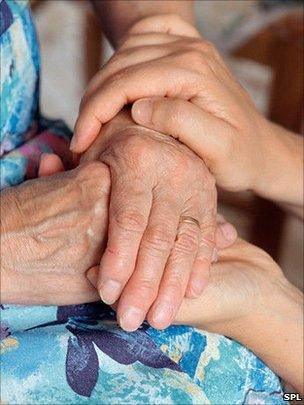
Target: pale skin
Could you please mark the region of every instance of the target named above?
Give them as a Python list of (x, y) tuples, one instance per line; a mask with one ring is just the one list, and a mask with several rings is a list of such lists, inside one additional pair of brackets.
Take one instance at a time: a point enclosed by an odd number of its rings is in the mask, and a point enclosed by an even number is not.
[[(260, 196), (274, 200), (303, 217), (303, 138), (268, 121), (257, 111), (249, 96), (233, 77), (213, 45), (201, 38), (198, 32), (193, 32), (193, 27), (174, 16), (155, 16), (143, 20), (135, 24), (113, 58), (92, 81), (87, 90), (78, 120), (82, 125), (93, 115), (101, 124), (110, 112), (106, 107), (101, 112), (98, 106), (103, 105), (106, 97), (112, 100), (111, 111), (119, 110), (126, 101), (135, 101), (132, 108), (132, 118), (139, 124), (172, 136), (187, 145), (201, 157), (215, 178), (218, 185), (227, 190), (234, 191), (252, 190)], [(97, 135), (89, 134), (75, 134), (79, 141), (79, 147)], [(166, 25), (166, 32), (158, 28), (162, 25)], [(179, 28), (183, 35), (175, 35)], [(188, 37), (184, 34), (188, 26)], [(234, 163), (230, 164), (232, 158)]]
[[(111, 160), (112, 153), (122, 160), (123, 165), (132, 169), (124, 171), (123, 182), (117, 192), (117, 210), (122, 205), (128, 209), (128, 201), (120, 199), (130, 192), (136, 183), (131, 173), (143, 172), (142, 160), (137, 161), (134, 149), (141, 151), (145, 137), (150, 149), (145, 154), (145, 161), (154, 167), (160, 154), (165, 150), (170, 152), (170, 160), (163, 165), (157, 163), (157, 167), (163, 167), (160, 185), (157, 175), (148, 167), (147, 173), (137, 187), (155, 187), (156, 198), (166, 209), (167, 199), (170, 203), (171, 217), (176, 216), (178, 226), (179, 210), (198, 209), (194, 214), (204, 215), (199, 210), (213, 209), (213, 201), (207, 202), (206, 196), (215, 194), (214, 182), (198, 157), (175, 140), (170, 140), (165, 136), (135, 125), (126, 114), (121, 114), (104, 127), (99, 138), (102, 142), (107, 138), (112, 140), (110, 153), (106, 147), (104, 155), (100, 150), (100, 140), (85, 154), (79, 167), (70, 171), (26, 182), (19, 186), (9, 188), (1, 192), (1, 246), (2, 250), (1, 273), (2, 302), (33, 304), (38, 303), (61, 304), (57, 301), (49, 301), (53, 292), (45, 291), (45, 296), (37, 289), (28, 294), (18, 294), (19, 284), (11, 283), (11, 277), (17, 280), (21, 277), (31, 280), (31, 274), (42, 278), (60, 273), (65, 281), (71, 273), (84, 274), (89, 268), (98, 264), (102, 255), (109, 262), (108, 266), (112, 269), (115, 259), (118, 264), (114, 269), (115, 280), (126, 287), (119, 302), (118, 315), (121, 325), (127, 330), (137, 329), (149, 310), (150, 316), (160, 311), (159, 304), (163, 306), (168, 318), (155, 320), (155, 327), (165, 327), (173, 320), (183, 298), (194, 262), (198, 272), (205, 267), (205, 258), (196, 252), (205, 252), (203, 242), (208, 236), (191, 224), (179, 227), (177, 241), (169, 217), (163, 218), (164, 213), (160, 208), (151, 229), (155, 226), (165, 244), (158, 249), (158, 240), (153, 243), (152, 237), (157, 237), (154, 231), (144, 243), (151, 251), (142, 256), (142, 270), (132, 274), (132, 268), (128, 267), (129, 258), (120, 254), (122, 244), (139, 235), (129, 217), (123, 222), (125, 217), (119, 213), (116, 228), (122, 227), (122, 233), (125, 237), (121, 242), (116, 239), (116, 230), (111, 228), (114, 235), (111, 241), (108, 227), (109, 211), (116, 209), (110, 205), (110, 170), (116, 170), (115, 161)], [(224, 221), (217, 225), (216, 239), (219, 250), (235, 241), (236, 233), (233, 227)], [(39, 172), (45, 176), (64, 169), (57, 156), (48, 156)], [(159, 259), (166, 260), (167, 254), (170, 258), (163, 278), (160, 272), (157, 279), (154, 264)], [(122, 317), (131, 306), (140, 309), (140, 315), (137, 319), (132, 315), (133, 325)], [(169, 175), (171, 164), (183, 167), (185, 172), (173, 180)], [(224, 237), (226, 227), (233, 231), (228, 239)], [(111, 247), (110, 257), (106, 256), (105, 246)], [(188, 182), (188, 176), (197, 180), (195, 185)], [(213, 187), (213, 194), (211, 189), (204, 193), (206, 185)], [(178, 206), (173, 198), (176, 192), (178, 196)], [(140, 219), (134, 225), (142, 226)], [(101, 275), (107, 279), (108, 273)], [(160, 225), (167, 228), (161, 231)], [(107, 167), (101, 160), (107, 161)], [(168, 194), (166, 190), (174, 190)]]
[[(131, 115), (135, 121), (149, 128), (161, 131), (178, 139), (193, 149), (206, 163), (220, 185), (229, 190), (237, 191), (250, 189), (260, 195), (278, 202), (301, 215), (303, 203), (303, 180), (302, 176), (303, 154), (303, 145), (300, 137), (268, 122), (257, 112), (245, 91), (234, 80), (213, 47), (195, 35), (191, 38), (179, 37), (162, 32), (158, 36), (159, 17), (155, 17), (144, 23), (139, 22), (113, 59), (92, 83), (92, 94), (89, 87), (79, 120), (85, 120), (94, 109), (97, 126), (107, 119), (108, 110), (102, 112), (102, 116), (98, 114), (98, 105), (105, 93), (114, 100), (110, 108), (119, 110), (124, 103), (152, 96), (152, 99), (134, 102)], [(274, 370), (297, 390), (303, 393), (303, 298), (301, 293), (288, 283), (275, 263), (265, 253), (240, 241), (233, 249), (226, 250), (222, 257), (227, 267), (233, 262), (232, 272), (216, 274), (216, 270), (224, 269), (222, 260), (213, 266), (210, 282), (201, 298), (185, 303), (180, 312), (181, 322), (190, 323), (234, 338), (253, 350)], [(82, 138), (77, 145), (81, 148), (94, 137), (93, 131)], [(228, 307), (230, 290), (233, 298), (242, 297), (235, 307)], [(230, 278), (231, 290), (222, 282), (224, 275)], [(263, 291), (261, 296), (253, 293), (258, 285)], [(176, 28), (179, 20), (172, 19), (172, 27)], [(230, 316), (221, 317), (227, 309)], [(235, 273), (240, 278), (233, 283)], [(160, 18), (168, 22), (167, 16)], [(215, 313), (220, 318), (217, 323)], [(163, 99), (156, 96), (168, 96)], [(254, 276), (261, 277), (260, 282)], [(251, 272), (254, 267), (258, 272)]]
[[(303, 158), (300, 137), (270, 123), (258, 113), (248, 95), (233, 77), (212, 44), (202, 40), (199, 33), (191, 25), (175, 15), (157, 15), (138, 21), (129, 29), (115, 54), (105, 66), (92, 80), (87, 89), (81, 104), (80, 113), (77, 121), (72, 149), (78, 152), (85, 150), (97, 136), (102, 125), (110, 119), (127, 103), (135, 102), (132, 108), (132, 117), (137, 123), (168, 134), (182, 141), (196, 152), (203, 160), (215, 178), (217, 185), (231, 191), (251, 190), (264, 197), (274, 200), (301, 216), (303, 200), (303, 180), (300, 174)], [(193, 284), (205, 286), (211, 249), (205, 249), (206, 268), (200, 281), (193, 281), (193, 275), (199, 272), (193, 271), (187, 291), (194, 291)], [(114, 268), (119, 268), (113, 260), (111, 269), (106, 267), (103, 260), (100, 267), (100, 280), (106, 273), (111, 281), (116, 277)], [(106, 289), (103, 283), (99, 282), (100, 295), (106, 302), (113, 303), (115, 291)], [(132, 257), (138, 249), (131, 246), (124, 247), (127, 255)], [(143, 106), (154, 106), (152, 121)], [(167, 96), (162, 101), (162, 107), (157, 109), (161, 101), (154, 98), (158, 96)], [(116, 241), (124, 234), (117, 230), (115, 235)], [(148, 194), (144, 195), (142, 208), (147, 201)], [(110, 223), (115, 221), (115, 216), (110, 213)], [(139, 100), (144, 97), (155, 97), (151, 100)], [(211, 247), (212, 243), (212, 231), (208, 239)], [(106, 295), (112, 295), (110, 301)], [(155, 268), (155, 275), (160, 271)], [(117, 176), (111, 179), (116, 182)]]
[[(288, 282), (279, 268), (265, 252), (243, 241), (239, 241), (231, 247), (220, 253), (218, 262), (212, 265), (210, 281), (202, 296), (195, 299), (189, 299), (185, 298), (175, 320), (176, 324), (188, 324), (210, 332), (222, 334), (238, 341), (256, 353), (265, 363), (298, 392), (303, 392), (303, 294)], [(1, 295), (4, 301), (14, 302), (13, 297), (28, 297), (20, 302), (24, 304), (50, 304), (65, 305), (92, 302), (98, 299), (99, 294), (92, 284), (97, 283), (98, 273), (98, 266), (90, 269), (88, 273), (72, 273), (67, 275), (59, 273), (43, 273), (29, 274), (13, 271), (1, 272)]]
[[(177, 320), (183, 323), (187, 322), (203, 326), (211, 331), (221, 332), (242, 342), (258, 354), (275, 370), (298, 390), (302, 390), (302, 375), (297, 371), (303, 369), (300, 363), (302, 356), (301, 340), (297, 339), (302, 330), (301, 294), (284, 279), (281, 273), (272, 261), (268, 262), (262, 253), (263, 258), (259, 264), (249, 262), (253, 252), (245, 249), (243, 258), (241, 254), (243, 248), (236, 244), (236, 252), (232, 251), (231, 258), (228, 249), (225, 253), (227, 260), (231, 259), (232, 268), (244, 270), (246, 259), (248, 264), (247, 272), (248, 280), (252, 280), (250, 274), (258, 279), (262, 275), (261, 283), (255, 282), (248, 285), (254, 286), (254, 302), (247, 308), (245, 304), (248, 304), (248, 295), (244, 296), (242, 301), (233, 301), (242, 284), (244, 273), (239, 271), (240, 280), (236, 277), (230, 284), (233, 288), (224, 288), (224, 292), (231, 291), (230, 298), (236, 305), (227, 306), (230, 297), (220, 292), (218, 298), (225, 297), (224, 305), (210, 305), (208, 317), (196, 318), (199, 308), (205, 308), (216, 296), (216, 288), (226, 284), (217, 282), (224, 279), (224, 275), (231, 276), (231, 272), (220, 273), (221, 260), (215, 268), (214, 276), (220, 275), (214, 285), (212, 277), (209, 285), (206, 289), (206, 296), (209, 300), (202, 302), (202, 307), (198, 304), (200, 300), (185, 302), (186, 306), (182, 308)], [(1, 270), (1, 276), (7, 284), (4, 290), (10, 298), (8, 302), (15, 302), (16, 296), (21, 297), (35, 295), (25, 302), (63, 304), (87, 302), (97, 299), (96, 290), (87, 281), (85, 271), (75, 275), (70, 273), (70, 264), (67, 264), (67, 276), (55, 272), (50, 275), (39, 274), (29, 275), (13, 272), (6, 266), (7, 272)], [(288, 333), (284, 347), (280, 349), (284, 339), (275, 341), (279, 334), (284, 333), (280, 329), (282, 324), (290, 326), (286, 329)], [(94, 170), (100, 170), (97, 175), (92, 177), (109, 179), (109, 173), (100, 166), (96, 169), (94, 165)], [(88, 225), (91, 220), (91, 206), (89, 205), (82, 211), (90, 213), (83, 215)], [(98, 276), (98, 270), (95, 266), (87, 275), (93, 282)], [(258, 327), (253, 328), (248, 337), (243, 328), (259, 321)], [(273, 300), (269, 304), (269, 291), (267, 285), (271, 286), (270, 290), (273, 297), (277, 297), (277, 301)], [(284, 354), (287, 350), (291, 356), (278, 358), (277, 351)], [(257, 291), (264, 305), (256, 305)], [(221, 317), (217, 318), (219, 312), (212, 315), (212, 309), (221, 309)], [(279, 312), (279, 322), (273, 321), (275, 311)], [(53, 189), (54, 184), (50, 183), (49, 192)], [(281, 285), (285, 288), (274, 288), (274, 285)], [(278, 302), (276, 308), (272, 307), (273, 302)], [(265, 340), (269, 331), (271, 338)], [(260, 308), (255, 312), (251, 307)], [(191, 308), (197, 303), (193, 313)], [(101, 253), (103, 240), (101, 234)], [(88, 190), (96, 186), (91, 184)], [(241, 315), (237, 312), (242, 307)], [(73, 204), (70, 209), (73, 215)], [(84, 173), (84, 179), (89, 180)], [(16, 286), (22, 290), (16, 291)], [(224, 312), (228, 307), (229, 313)], [(58, 160), (55, 165), (60, 166)], [(37, 285), (36, 290), (31, 287)], [(34, 193), (33, 188), (29, 193)], [(258, 286), (263, 286), (260, 291)], [(53, 178), (48, 181), (53, 182)], [(264, 267), (264, 272), (260, 271)], [(273, 272), (273, 277), (269, 275)], [(242, 265), (238, 266), (241, 261)], [(14, 290), (10, 291), (13, 286)]]
[[(134, 297), (139, 302), (145, 296), (146, 312), (158, 297), (158, 289), (164, 305), (159, 308), (160, 320), (154, 324), (162, 327), (169, 324), (177, 310), (182, 298), (178, 293), (172, 301), (164, 296), (165, 285), (178, 286), (178, 290), (192, 297), (200, 294), (207, 283), (211, 261), (216, 257), (219, 239), (228, 244), (237, 237), (234, 227), (224, 222), (216, 230), (216, 192), (213, 179), (206, 168), (192, 152), (178, 143), (165, 141), (164, 135), (155, 135), (147, 136), (147, 131), (142, 129), (146, 136), (140, 136), (136, 126), (130, 131), (130, 123), (126, 123), (126, 130), (121, 126), (121, 135), (116, 134), (107, 144), (107, 151), (100, 149), (100, 159), (110, 167), (112, 193), (110, 197), (109, 226), (108, 245), (102, 260), (99, 292), (102, 299), (110, 304), (118, 299), (130, 282), (140, 281), (136, 286), (136, 292), (133, 288), (123, 295), (125, 311), (121, 310), (122, 325), (128, 330), (136, 329), (147, 314), (141, 309), (137, 317), (122, 314), (134, 304)], [(165, 14), (173, 11), (192, 21), (191, 2), (171, 1), (153, 2), (131, 2), (103, 2), (103, 8), (106, 23), (110, 23), (107, 29), (115, 44), (120, 42), (131, 26), (142, 18), (159, 12)], [(39, 249), (43, 249), (38, 243), (32, 244), (37, 248), (26, 249), (27, 240), (23, 248), (17, 252), (20, 258), (11, 260), (35, 262), (35, 258), (40, 256)], [(188, 177), (194, 180), (200, 175), (201, 182), (191, 191), (185, 176), (174, 176), (174, 170), (181, 165), (187, 169)], [(14, 231), (24, 223), (33, 228), (31, 234), (35, 235), (37, 225), (27, 209), (28, 218), (5, 226)], [(54, 185), (48, 183), (50, 188), (45, 195), (35, 197), (43, 220), (43, 211), (49, 209), (48, 194)], [(59, 232), (53, 239), (59, 243), (66, 237), (67, 245), (76, 238), (70, 232), (65, 235)], [(42, 179), (23, 185), (23, 190), (28, 188), (30, 194), (35, 194), (36, 184), (39, 190)], [(200, 223), (200, 227), (183, 222), (182, 217), (189, 212)], [(170, 272), (167, 271), (167, 259), (171, 254), (171, 248), (174, 248), (174, 260), (169, 263)], [(148, 262), (153, 259), (154, 274), (147, 274)], [(18, 196), (20, 188), (13, 188), (14, 198), (22, 204)], [(59, 186), (56, 201), (62, 203), (60, 196), (65, 192)], [(5, 201), (8, 197), (6, 192), (1, 195), (2, 205), (8, 207)], [(66, 174), (61, 174), (56, 184), (66, 180)], [(60, 205), (57, 210), (63, 215), (66, 207)], [(120, 24), (111, 23), (112, 19), (121, 19)], [(51, 265), (56, 269), (61, 263), (56, 261)], [(123, 204), (118, 204), (118, 195), (123, 198)], [(103, 242), (106, 237), (103, 232), (99, 238)], [(152, 180), (155, 163), (158, 169)], [(103, 252), (101, 248), (95, 255), (100, 257)], [(175, 195), (168, 196), (170, 189), (175, 191)], [(164, 150), (171, 151), (170, 156), (165, 156)], [(69, 211), (75, 209), (66, 201)], [(81, 266), (82, 260), (79, 264), (80, 271), (88, 270)], [(159, 154), (164, 155), (163, 159), (156, 159)], [(199, 187), (203, 191), (203, 195), (197, 191)], [(140, 265), (136, 261), (140, 253)], [(13, 243), (10, 251), (15, 252)], [(185, 266), (181, 272), (181, 262)], [(203, 263), (199, 268), (197, 262)], [(98, 10), (99, 2), (95, 2)], [(79, 246), (80, 251), (86, 250)], [(166, 29), (161, 24), (160, 29)], [(49, 222), (51, 230), (53, 225)], [(122, 266), (125, 272), (121, 272)]]
[[(123, 293), (127, 308), (133, 307), (132, 314), (124, 315), (125, 325), (127, 329), (138, 327), (143, 314), (132, 303), (134, 299), (125, 287), (130, 276), (134, 274), (129, 281), (141, 274), (141, 280), (137, 285), (136, 295), (140, 301), (145, 295), (147, 310), (156, 299), (156, 291), (160, 286), (160, 291), (164, 291), (164, 280), (173, 287), (176, 283), (174, 275), (179, 263), (185, 262), (185, 275), (189, 285), (181, 290), (188, 296), (196, 296), (202, 292), (207, 282), (210, 264), (216, 253), (216, 205), (215, 190), (210, 182), (204, 182), (208, 178), (203, 176), (204, 192), (206, 199), (202, 216), (197, 205), (193, 210), (191, 201), (189, 207), (181, 206), (178, 200), (179, 191), (172, 199), (168, 194), (172, 182), (176, 191), (178, 180), (174, 173), (177, 161), (175, 157), (170, 164), (171, 155), (165, 145), (159, 150), (164, 159), (154, 160), (160, 170), (157, 175), (159, 187), (147, 181), (151, 176), (152, 162), (146, 154), (152, 154), (148, 137), (134, 139), (131, 133), (129, 138), (126, 131), (123, 140), (121, 136), (109, 140), (106, 153), (102, 149), (101, 160), (110, 166), (112, 189), (110, 200), (108, 245), (100, 263), (100, 278), (99, 289), (101, 300), (112, 305)], [(168, 15), (173, 12), (179, 16), (182, 25), (182, 16), (189, 24), (193, 22), (192, 1), (102, 1), (93, 1), (96, 10), (100, 15), (103, 27), (114, 47), (118, 47), (128, 35), (128, 31), (142, 19), (155, 14)], [(183, 236), (185, 227), (184, 217), (193, 217), (201, 230), (187, 224), (187, 239), (192, 232), (190, 245), (200, 245), (198, 257), (193, 261), (196, 248), (181, 248), (174, 249), (174, 258), (170, 265), (172, 271), (168, 277), (166, 261), (171, 251), (173, 238), (181, 241), (179, 231)], [(159, 307), (159, 319), (162, 325), (169, 322), (177, 308), (176, 299), (169, 299), (169, 291), (165, 312), (163, 306)], [(147, 279), (147, 264), (153, 258), (153, 279)], [(92, 115), (83, 128), (85, 132), (89, 131), (94, 122)], [(76, 136), (81, 130), (81, 121), (77, 121), (75, 128)], [(204, 261), (203, 270), (197, 270), (196, 261)], [(235, 231), (227, 225), (225, 230), (235, 238)], [(124, 150), (126, 155), (132, 152), (132, 158), (122, 159)], [(166, 25), (161, 23), (157, 29), (166, 31)], [(83, 152), (85, 148), (80, 150), (71, 145), (75, 152)], [(166, 192), (162, 193), (164, 184), (166, 184)], [(124, 196), (122, 205), (120, 196)], [(194, 210), (193, 215), (186, 214)], [(131, 160), (136, 163), (130, 166)], [(185, 32), (190, 29), (186, 25)], [(124, 273), (120, 272), (123, 265)], [(99, 124), (98, 132), (102, 129)], [(182, 194), (187, 193), (183, 188)], [(139, 176), (135, 176), (138, 169)], [(131, 229), (125, 229), (131, 225)], [(165, 151), (169, 153), (167, 157)]]
[[(215, 333), (221, 334), (235, 339), (253, 351), (272, 369), (298, 392), (303, 392), (303, 294), (289, 283), (273, 260), (263, 251), (239, 239), (233, 246), (221, 251), (217, 263), (213, 264), (209, 283), (201, 297), (196, 299), (184, 299), (174, 322), (181, 324), (188, 324)], [(94, 266), (86, 272), (76, 268), (74, 254), (72, 262), (68, 260), (69, 256), (65, 254), (66, 272), (62, 270), (62, 262), (58, 271), (49, 272), (29, 272), (3, 265), (1, 272), (1, 300), (5, 303), (38, 304), (43, 305), (53, 304), (58, 305), (80, 304), (97, 300), (99, 295), (95, 287), (99, 278), (98, 266)], [(90, 182), (90, 189), (96, 189), (102, 185), (102, 192), (106, 195), (109, 188), (109, 172), (101, 163), (95, 162), (85, 164), (79, 173), (80, 168), (69, 173), (70, 179), (69, 194), (76, 190), (70, 178)], [(40, 176), (50, 176), (47, 180), (52, 185), (58, 181), (58, 175), (51, 175), (64, 169), (60, 159), (54, 155), (43, 155), (40, 167)], [(93, 216), (88, 203), (89, 212), (83, 216), (91, 220), (87, 222), (93, 224), (98, 220), (106, 223), (107, 209), (102, 210), (99, 217)], [(59, 227), (53, 227), (47, 236), (54, 238)], [(79, 243), (80, 238), (72, 247), (73, 252), (80, 247), (87, 246)], [(153, 316), (148, 315), (149, 322), (153, 325)], [(92, 179), (98, 179), (98, 184), (92, 183)], [(48, 259), (54, 264), (52, 254)], [(10, 201), (11, 209), (14, 209), (13, 201)], [(80, 254), (77, 259), (86, 258)], [(98, 229), (95, 236), (101, 235)], [(72, 263), (73, 267), (69, 268), (68, 263)], [(102, 198), (99, 194), (97, 201)], [(80, 234), (83, 226), (78, 230)], [(60, 222), (64, 225), (61, 217)]]

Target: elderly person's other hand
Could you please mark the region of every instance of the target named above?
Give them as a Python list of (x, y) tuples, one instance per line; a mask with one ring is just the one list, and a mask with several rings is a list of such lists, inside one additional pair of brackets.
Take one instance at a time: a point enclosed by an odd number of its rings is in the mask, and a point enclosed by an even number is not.
[[(110, 188), (110, 180), (108, 168), (100, 162), (89, 162), (73, 170), (52, 176), (28, 181), (19, 186), (6, 189), (1, 193), (1, 252), (2, 302), (11, 302), (23, 304), (40, 303), (56, 304), (61, 303), (76, 303), (82, 300), (81, 294), (72, 299), (71, 294), (64, 298), (64, 292), (77, 290), (78, 277), (82, 275), (91, 267), (98, 264), (106, 241), (108, 217), (108, 207)], [(60, 287), (57, 296), (53, 288), (41, 290), (41, 284), (46, 277), (50, 277), (50, 285), (54, 279)], [(88, 286), (91, 291), (92, 299), (96, 299), (96, 293)]]
[[(119, 299), (118, 308), (118, 320), (123, 328), (130, 331), (138, 328), (148, 314), (148, 318), (153, 327), (164, 328), (171, 323), (186, 292), (188, 296), (198, 296), (206, 284), (208, 278), (210, 262), (215, 251), (215, 239), (219, 248), (229, 244), (237, 237), (234, 228), (226, 223), (216, 234), (216, 191), (213, 178), (203, 163), (194, 153), (178, 142), (159, 133), (134, 125), (127, 114), (122, 113), (104, 127), (99, 138), (83, 156), (82, 161), (98, 159), (109, 166), (111, 177), (111, 198), (109, 210), (109, 223), (107, 247), (102, 257), (97, 287), (104, 302), (112, 304)], [(230, 234), (226, 240), (222, 230), (227, 230)]]

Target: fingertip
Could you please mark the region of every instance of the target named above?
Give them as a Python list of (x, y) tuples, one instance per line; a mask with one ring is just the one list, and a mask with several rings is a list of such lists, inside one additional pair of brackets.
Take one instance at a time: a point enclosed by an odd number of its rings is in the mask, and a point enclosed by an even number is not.
[(111, 305), (115, 303), (119, 298), (121, 294), (123, 287), (121, 283), (115, 280), (109, 279), (108, 279), (99, 285), (99, 293), (102, 301), (108, 305)]
[(38, 177), (44, 177), (48, 176), (64, 171), (64, 166), (60, 157), (57, 155), (53, 153), (42, 153), (40, 157), (40, 159), (38, 171)]
[(86, 151), (90, 147), (97, 137), (102, 127), (102, 123), (95, 118), (93, 118), (86, 120), (77, 120), (74, 130), (74, 134), (71, 140), (69, 148), (74, 153), (80, 154)]
[(128, 332), (132, 332), (138, 329), (144, 320), (145, 316), (143, 312), (139, 307), (133, 306), (128, 306), (126, 310), (122, 313), (121, 312), (119, 308), (118, 311), (118, 320), (120, 327), (124, 330)]
[(153, 306), (151, 310), (149, 311), (148, 316), (147, 318), (149, 323), (153, 328), (161, 330), (166, 328), (169, 327), (172, 322), (173, 322), (176, 311), (173, 305), (161, 303), (158, 304), (154, 306)]
[(217, 228), (216, 235), (216, 244), (219, 249), (223, 249), (228, 247), (232, 245), (236, 240), (238, 236), (236, 228), (231, 224), (229, 222), (225, 222), (223, 223), (219, 223)]
[(153, 99), (147, 98), (143, 99), (141, 99), (134, 102), (131, 109), (131, 113), (132, 117), (136, 123), (137, 123), (144, 126), (151, 126), (152, 124), (152, 120), (151, 120), (153, 108)]

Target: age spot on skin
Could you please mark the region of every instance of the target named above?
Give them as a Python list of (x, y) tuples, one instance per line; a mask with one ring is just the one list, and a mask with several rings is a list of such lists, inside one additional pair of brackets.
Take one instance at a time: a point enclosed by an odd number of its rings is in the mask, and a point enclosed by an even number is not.
[(95, 215), (99, 215), (104, 212), (104, 208), (105, 208), (103, 204), (100, 201), (96, 203), (94, 207), (94, 213)]

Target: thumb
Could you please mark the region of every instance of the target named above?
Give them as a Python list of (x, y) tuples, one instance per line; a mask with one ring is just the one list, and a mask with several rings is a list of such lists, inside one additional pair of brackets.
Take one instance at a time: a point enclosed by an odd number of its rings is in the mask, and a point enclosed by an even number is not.
[(64, 171), (64, 166), (60, 158), (60, 157), (55, 154), (49, 153), (43, 153), (40, 158), (40, 160), (38, 172), (38, 177), (44, 177), (48, 176)]
[(147, 98), (138, 100), (132, 105), (132, 118), (138, 124), (174, 137), (186, 145), (207, 162), (214, 161), (220, 158), (220, 154), (223, 153), (224, 142), (222, 142), (222, 135), (225, 130), (226, 123), (190, 102), (175, 98)]
[[(178, 15), (174, 14), (169, 14), (165, 13), (167, 14), (150, 16), (142, 19), (133, 25), (128, 34), (141, 34), (155, 32), (181, 36), (197, 38), (201, 38), (200, 34), (193, 25), (186, 21)], [(190, 20), (192, 16), (188, 16)]]

